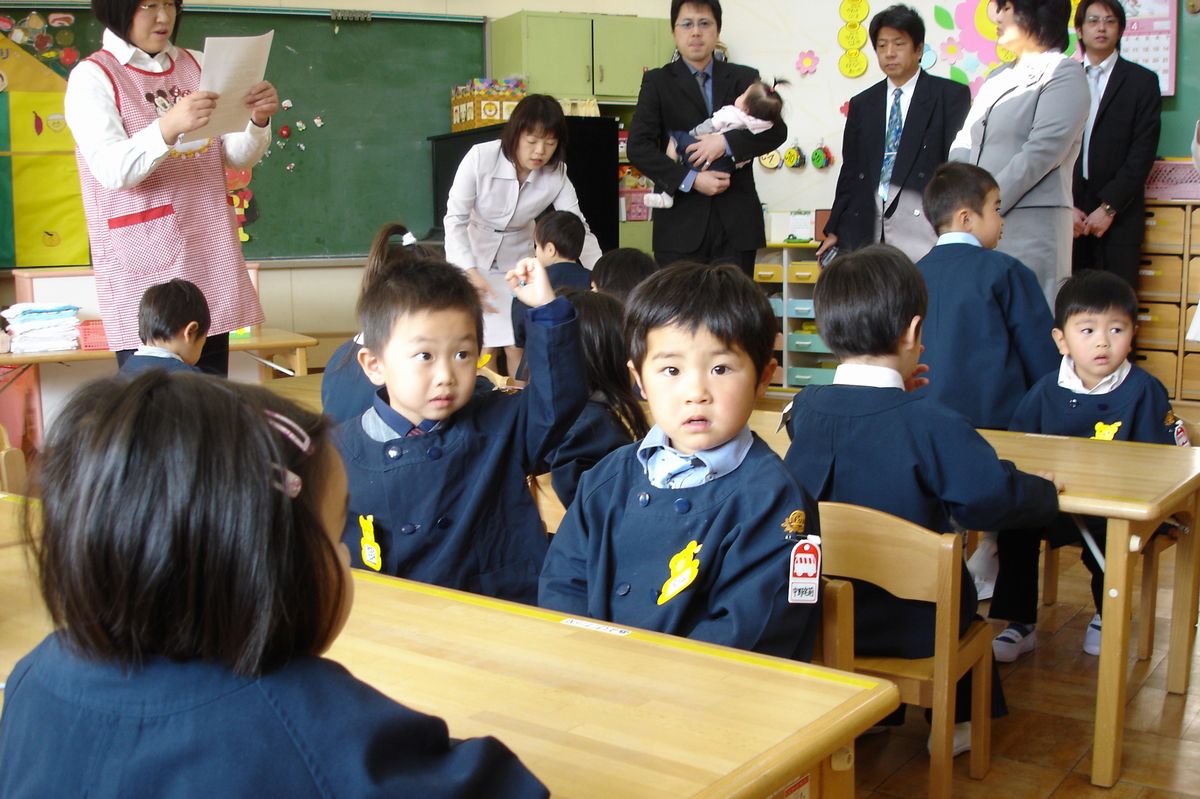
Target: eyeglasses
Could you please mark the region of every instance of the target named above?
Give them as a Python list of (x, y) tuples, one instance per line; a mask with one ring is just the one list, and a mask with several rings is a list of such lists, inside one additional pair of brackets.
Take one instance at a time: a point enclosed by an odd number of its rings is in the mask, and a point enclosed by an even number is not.
[(1118, 19), (1112, 16), (1101, 17), (1094, 15), (1089, 15), (1085, 18), (1085, 22), (1090, 25), (1095, 25), (1114, 26), (1118, 24)]
[(171, 13), (177, 13), (180, 5), (178, 2), (167, 2), (163, 3), (149, 2), (140, 3), (136, 6), (140, 11), (157, 16), (161, 9)]
[(694, 28), (698, 28), (701, 32), (706, 32), (715, 27), (716, 24), (714, 20), (707, 18), (702, 18), (698, 20), (693, 20), (689, 18), (677, 21), (675, 27), (686, 32), (690, 32)]

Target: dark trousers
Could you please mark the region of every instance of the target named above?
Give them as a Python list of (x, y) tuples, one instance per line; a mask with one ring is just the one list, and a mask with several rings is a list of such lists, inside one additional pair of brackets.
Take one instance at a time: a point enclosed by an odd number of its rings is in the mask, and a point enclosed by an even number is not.
[[(1040, 546), (1043, 537), (1047, 538), (1049, 546), (1054, 547), (1082, 540), (1075, 522), (1068, 514), (1059, 514), (1048, 529), (1031, 529), (999, 531), (997, 538), (999, 566), (989, 613), (990, 618), (1023, 624), (1035, 624), (1037, 620), (1039, 585), (1038, 563)], [(1091, 590), (1097, 614), (1102, 610), (1104, 573), (1087, 545), (1083, 544), (1082, 561), (1091, 574)], [(1106, 524), (1104, 518), (1080, 516), (1103, 554), (1106, 541)]]
[(1120, 277), (1136, 289), (1138, 281), (1138, 270), (1142, 257), (1140, 244), (1115, 243), (1106, 237), (1082, 236), (1074, 240), (1072, 263), (1072, 272), (1077, 273), (1083, 269), (1096, 269), (1113, 273)]
[(713, 204), (710, 204), (709, 216), (705, 224), (705, 232), (699, 247), (692, 252), (662, 250), (656, 250), (654, 256), (659, 266), (664, 267), (679, 261), (687, 261), (703, 263), (728, 263), (737, 266), (748, 276), (753, 278), (757, 250), (735, 250), (730, 243)]
[[(229, 341), (228, 333), (208, 337), (203, 348), (196, 366), (202, 372), (222, 377), (228, 377)], [(120, 368), (136, 350), (132, 349), (114, 351)]]

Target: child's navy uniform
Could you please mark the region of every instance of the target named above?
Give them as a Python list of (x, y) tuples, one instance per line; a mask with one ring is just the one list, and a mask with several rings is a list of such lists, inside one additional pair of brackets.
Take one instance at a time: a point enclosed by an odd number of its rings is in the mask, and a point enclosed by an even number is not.
[(135, 354), (128, 357), (119, 370), (122, 376), (132, 377), (147, 371), (157, 369), (169, 372), (197, 372), (201, 371), (177, 358)]
[(401, 706), (356, 678), (337, 662), (303, 656), (260, 678), (240, 677), (224, 666), (202, 661), (175, 662), (152, 657), (142, 668), (128, 673), (117, 665), (88, 660), (75, 653), (54, 633), (17, 664), (7, 682), (0, 734), (0, 795), (11, 798), (43, 796), (248, 797), (418, 796), (423, 797), (545, 797), (549, 793), (506, 747), (491, 737), (451, 743), (444, 721)]
[[(1058, 369), (1039, 380), (1019, 404), (1011, 420), (1010, 430), (1021, 432), (1175, 445), (1186, 440), (1183, 423), (1175, 417), (1165, 387), (1151, 374), (1132, 364), (1129, 374), (1117, 388), (1109, 393), (1092, 395), (1080, 394), (1058, 385)], [(1070, 515), (1060, 514), (1048, 525), (1048, 530), (1015, 531), (1002, 533), (997, 540), (1000, 565), (990, 612), (991, 617), (1026, 624), (1035, 624), (1037, 615), (1038, 553), (1042, 532), (1048, 532), (1051, 543), (1078, 540), (1078, 529)], [(1103, 605), (1103, 573), (1088, 547), (1083, 547), (1083, 561), (1092, 573), (1092, 593), (1098, 613)], [(1104, 550), (1106, 521), (1097, 517), (1082, 517), (1096, 542)]]
[(965, 416), (975, 427), (1005, 429), (1022, 395), (1042, 376), (1058, 369), (1059, 357), (1051, 335), (1054, 322), (1036, 275), (1018, 260), (1004, 253), (963, 242), (936, 245), (917, 265), (925, 280), (928, 293), (928, 309), (921, 336), (926, 349), (920, 360), (930, 366), (930, 385), (921, 392)]
[[(591, 289), (591, 271), (575, 261), (565, 261), (552, 264), (546, 268), (547, 276), (553, 289), (557, 292), (559, 289), (570, 288), (586, 291)], [(524, 348), (526, 339), (525, 333), (527, 305), (513, 297), (511, 310), (514, 338), (514, 346)]]
[[(790, 604), (787, 599), (791, 548), (784, 526), (789, 520), (803, 525), (805, 533), (820, 533), (816, 505), (785, 469), (777, 456), (758, 437), (736, 470), (694, 488), (660, 489), (652, 486), (638, 457), (636, 443), (619, 449), (583, 475), (578, 493), (552, 543), (540, 578), (539, 605), (560, 611), (785, 657), (810, 658), (819, 616), (814, 605)], [(668, 590), (668, 582), (682, 573), (673, 590)]]
[[(987, 529), (1033, 524), (1052, 517), (1058, 506), (1056, 488), (1049, 481), (1018, 471), (1012, 463), (1001, 460), (964, 417), (932, 400), (896, 389), (841, 385), (808, 387), (794, 398), (788, 429), (792, 441), (784, 461), (802, 485), (820, 501), (837, 501), (881, 510), (941, 534), (951, 529), (950, 516), (965, 526)], [(855, 652), (860, 655), (920, 658), (934, 655), (935, 605), (900, 599), (876, 586), (855, 580)], [(977, 617), (977, 593), (964, 563), (961, 568), (960, 635)], [(970, 674), (957, 683), (956, 722), (970, 719)], [(998, 679), (992, 686), (992, 716), (1002, 716), (1008, 711)]]
[(412, 427), (379, 396), (373, 408), (338, 427), (336, 437), (349, 477), (350, 505), (343, 537), (355, 566), (367, 566), (360, 516), (372, 515), (381, 571), (388, 574), (529, 603), (535, 602), (538, 575), (547, 547), (543, 525), (525, 479), (551, 448), (558, 444), (587, 400), (586, 380), (573, 307), (560, 297), (549, 304), (530, 312), (528, 359), (534, 375), (529, 387), (516, 393), (494, 392), (474, 395), (465, 406), (423, 435), (408, 436)]
[(613, 451), (632, 442), (632, 436), (611, 408), (601, 400), (593, 398), (589, 400), (561, 443), (550, 451), (538, 472), (543, 473), (549, 470), (553, 489), (564, 507), (568, 507), (574, 499), (582, 475)]

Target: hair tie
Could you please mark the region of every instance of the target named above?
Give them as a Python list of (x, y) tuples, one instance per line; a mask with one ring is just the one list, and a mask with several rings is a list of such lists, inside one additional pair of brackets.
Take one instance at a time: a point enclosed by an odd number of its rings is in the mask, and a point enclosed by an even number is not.
[[(311, 453), (312, 445), (311, 438), (307, 432), (294, 421), (284, 415), (267, 409), (264, 413), (270, 426), (299, 449), (301, 453), (307, 455)], [(272, 480), (272, 486), (294, 500), (302, 490), (302, 478), (294, 472), (284, 466), (272, 463), (272, 467), (278, 474), (279, 480)]]
[(417, 244), (417, 238), (410, 231), (406, 231), (403, 235), (401, 241), (402, 246), (411, 246)]

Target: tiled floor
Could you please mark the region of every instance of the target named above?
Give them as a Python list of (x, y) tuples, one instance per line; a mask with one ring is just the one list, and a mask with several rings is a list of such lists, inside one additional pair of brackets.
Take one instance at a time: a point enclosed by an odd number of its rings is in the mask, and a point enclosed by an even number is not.
[[(961, 756), (955, 761), (954, 796), (969, 799), (988, 797), (1023, 799), (1105, 797), (1112, 799), (1200, 799), (1200, 661), (1194, 660), (1188, 695), (1167, 694), (1165, 657), (1175, 550), (1167, 550), (1161, 562), (1154, 654), (1148, 661), (1137, 661), (1131, 653), (1122, 778), (1111, 790), (1090, 785), (1091, 743), (1098, 659), (1081, 652), (1084, 631), (1093, 614), (1087, 572), (1079, 560), (1079, 548), (1063, 548), (1058, 604), (1040, 609), (1038, 649), (1012, 664), (1000, 664), (999, 674), (1010, 709), (1009, 716), (993, 721), (991, 769), (983, 781), (972, 780), (967, 773), (968, 756)], [(923, 713), (910, 709), (906, 724), (888, 733), (860, 738), (856, 750), (858, 797), (926, 797), (929, 759), (925, 749), (928, 728)], [(1135, 627), (1141, 620), (1135, 598)]]

